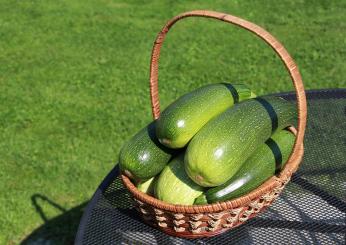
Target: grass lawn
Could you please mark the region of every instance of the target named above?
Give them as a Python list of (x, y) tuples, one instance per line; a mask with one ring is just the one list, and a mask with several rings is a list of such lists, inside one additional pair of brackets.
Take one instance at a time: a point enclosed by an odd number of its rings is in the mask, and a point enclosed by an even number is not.
[[(152, 44), (157, 33), (168, 19), (181, 12), (194, 9), (208, 9), (234, 14), (256, 23), (268, 30), (284, 44), (299, 66), (307, 89), (333, 87), (346, 87), (346, 36), (346, 1), (311, 1), (221, 1), (217, 0), (199, 1), (117, 1), (113, 0), (11, 1), (0, 0), (0, 190), (0, 244), (18, 244), (47, 220), (53, 219), (66, 210), (80, 207), (76, 215), (59, 221), (44, 231), (44, 238), (63, 244), (72, 243), (83, 207), (107, 172), (116, 164), (120, 147), (127, 139), (151, 120), (148, 83), (149, 63)], [(162, 50), (160, 77), (160, 93), (163, 107), (183, 93), (205, 84), (226, 81), (240, 81), (246, 83), (258, 94), (292, 90), (292, 86), (286, 71), (272, 50), (257, 38), (247, 32), (221, 22), (201, 19), (188, 19), (176, 25), (169, 34)], [(56, 208), (45, 199), (50, 200), (60, 206)]]

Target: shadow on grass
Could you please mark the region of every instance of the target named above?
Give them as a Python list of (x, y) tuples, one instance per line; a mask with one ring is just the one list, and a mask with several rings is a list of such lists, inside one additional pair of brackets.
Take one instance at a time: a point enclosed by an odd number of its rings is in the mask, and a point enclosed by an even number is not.
[[(76, 235), (79, 223), (83, 213), (84, 209), (87, 204), (87, 202), (81, 204), (69, 210), (67, 210), (45, 196), (40, 194), (34, 194), (31, 198), (32, 204), (42, 219), (45, 223), (32, 232), (28, 237), (23, 240), (21, 244), (25, 245), (40, 244), (74, 244), (75, 235)], [(62, 212), (62, 214), (52, 219), (48, 219), (42, 208), (38, 202), (45, 202)]]

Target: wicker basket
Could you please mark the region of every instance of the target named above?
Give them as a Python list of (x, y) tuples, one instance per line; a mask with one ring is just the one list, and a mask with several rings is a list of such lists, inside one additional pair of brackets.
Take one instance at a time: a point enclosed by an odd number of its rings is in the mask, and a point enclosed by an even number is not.
[(296, 140), (291, 154), (284, 168), (278, 176), (274, 176), (250, 193), (236, 199), (208, 205), (196, 205), (190, 206), (169, 204), (154, 198), (137, 190), (128, 177), (121, 175), (122, 180), (125, 186), (131, 193), (135, 202), (136, 209), (140, 212), (145, 222), (156, 227), (169, 234), (175, 236), (188, 238), (209, 237), (222, 233), (243, 223), (256, 215), (267, 207), (276, 199), (300, 164), (303, 154), (303, 141), (306, 122), (306, 116), (307, 112), (305, 92), (299, 71), (295, 63), (286, 50), (272, 35), (260, 27), (252, 23), (231, 15), (209, 11), (192, 11), (181, 14), (175, 17), (168, 22), (159, 33), (154, 43), (151, 59), (150, 76), (150, 91), (152, 106), (152, 110), (154, 119), (158, 118), (160, 114), (160, 110), (158, 94), (158, 63), (160, 54), (160, 50), (165, 37), (171, 27), (179, 20), (189, 17), (201, 17), (212, 18), (236, 25), (254, 33), (271, 46), (281, 59), (285, 65), (293, 82), (297, 94), (298, 120), (298, 126), (296, 131), (292, 126), (291, 129), (296, 135)]

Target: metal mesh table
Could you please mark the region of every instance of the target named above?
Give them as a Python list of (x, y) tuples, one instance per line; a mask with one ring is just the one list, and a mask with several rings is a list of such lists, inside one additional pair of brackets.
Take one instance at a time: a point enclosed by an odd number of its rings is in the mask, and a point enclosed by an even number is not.
[[(316, 90), (307, 92), (308, 104), (308, 122), (305, 140), (305, 152), (304, 159), (299, 169), (276, 202), (265, 212), (243, 225), (216, 237), (193, 240), (182, 239), (169, 236), (143, 223), (133, 207), (128, 193), (124, 188), (118, 176), (117, 166), (111, 171), (98, 188), (88, 205), (81, 220), (78, 232), (75, 240), (76, 244), (345, 244), (346, 222), (346, 89), (335, 89), (333, 90)], [(294, 101), (296, 97), (294, 93), (279, 94), (286, 99)]]

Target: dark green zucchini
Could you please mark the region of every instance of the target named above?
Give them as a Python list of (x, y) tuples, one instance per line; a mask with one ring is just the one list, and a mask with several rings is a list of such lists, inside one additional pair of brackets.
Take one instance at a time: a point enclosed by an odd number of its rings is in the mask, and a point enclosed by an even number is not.
[(222, 185), (217, 187), (211, 188), (197, 198), (196, 199), (194, 204), (201, 204), (214, 203), (220, 201), (224, 201), (239, 197), (255, 189), (271, 177), (284, 166), (293, 148), (295, 137), (292, 133), (287, 130), (281, 130), (276, 133), (255, 151), (253, 155), (247, 160), (245, 162), (240, 169), (232, 178)]
[(155, 132), (155, 122), (151, 122), (148, 126), (144, 128), (140, 131), (127, 142), (123, 147), (120, 153), (119, 160), (119, 165), (122, 172), (130, 178), (136, 182), (146, 181), (147, 180), (161, 172), (161, 171), (167, 164), (171, 158), (174, 153), (174, 151), (165, 147), (159, 143), (156, 137)]

